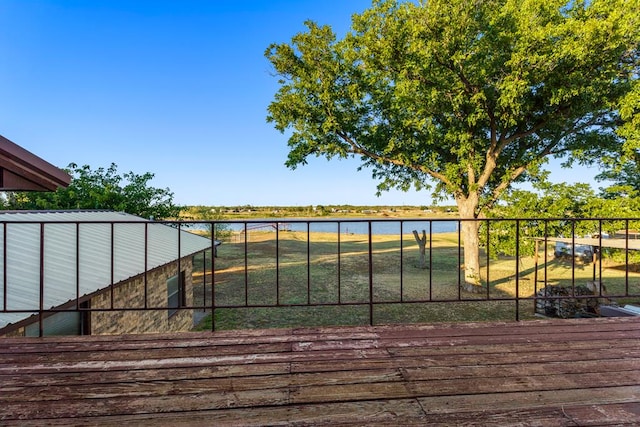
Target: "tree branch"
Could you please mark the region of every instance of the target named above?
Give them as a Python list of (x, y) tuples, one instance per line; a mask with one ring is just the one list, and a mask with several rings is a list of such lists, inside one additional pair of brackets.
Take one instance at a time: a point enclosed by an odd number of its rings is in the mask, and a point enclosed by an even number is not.
[[(489, 200), (484, 206), (484, 208), (490, 207), (495, 204), (502, 194), (508, 187), (515, 180), (521, 175), (530, 167), (532, 162), (527, 162), (512, 171), (507, 180), (502, 180), (501, 182), (492, 192), (491, 198)], [(558, 143), (561, 138), (552, 143), (548, 144), (538, 155), (534, 156), (534, 160), (540, 159), (552, 153), (554, 148)]]
[(385, 156), (382, 156), (366, 149), (356, 142), (345, 133), (340, 131), (336, 131), (336, 134), (346, 142), (351, 147), (350, 151), (354, 154), (358, 154), (375, 160), (379, 162), (391, 164), (396, 166), (407, 167), (430, 176), (441, 181), (448, 186), (453, 186), (452, 182), (444, 175), (442, 174), (420, 165), (408, 164), (402, 161)]
[[(479, 180), (479, 184), (482, 188), (488, 183), (491, 176), (497, 165), (497, 158), (508, 145), (517, 140), (531, 136), (543, 128), (548, 124), (548, 120), (540, 120), (529, 129), (512, 135), (510, 137), (504, 138), (500, 141), (496, 139), (494, 145), (494, 128), (491, 129), (492, 139), (490, 147), (487, 152), (485, 168)], [(557, 145), (559, 141), (569, 133), (569, 129), (563, 136), (556, 139), (538, 154), (534, 158), (538, 159), (544, 156), (551, 154), (551, 150)], [(498, 197), (510, 183), (524, 172), (524, 170), (516, 174), (509, 182), (500, 184), (493, 192), (498, 191)], [(564, 106), (555, 110), (554, 115), (565, 113), (570, 107)], [(571, 131), (576, 131), (575, 126), (571, 126)], [(530, 165), (530, 163), (527, 163), (525, 169)]]

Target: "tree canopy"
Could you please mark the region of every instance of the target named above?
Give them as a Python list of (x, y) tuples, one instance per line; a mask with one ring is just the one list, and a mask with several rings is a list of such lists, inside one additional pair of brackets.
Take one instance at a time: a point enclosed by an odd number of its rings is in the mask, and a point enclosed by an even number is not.
[(155, 176), (151, 173), (137, 174), (133, 172), (118, 174), (116, 165), (112, 163), (108, 169), (102, 167), (92, 170), (87, 164), (81, 167), (73, 163), (68, 166), (66, 170), (72, 177), (70, 185), (66, 188), (59, 188), (54, 192), (23, 192), (9, 193), (5, 199), (5, 209), (48, 209), (53, 210), (76, 209), (105, 209), (125, 212), (147, 218), (158, 219), (171, 219), (177, 217), (181, 208), (173, 204), (173, 193), (168, 189), (155, 188), (149, 185), (149, 181)]
[[(268, 108), (268, 118), (281, 132), (290, 132), (287, 165), (292, 168), (306, 163), (309, 156), (360, 157), (361, 167), (370, 169), (380, 191), (396, 188), (432, 189), (434, 197), (454, 196), (462, 218), (477, 218), (498, 201), (512, 183), (535, 178), (550, 156), (566, 158), (568, 166), (572, 161), (589, 162), (606, 155), (612, 158), (622, 151), (625, 139), (637, 135), (640, 62), (640, 0), (445, 0), (411, 1), (376, 0), (368, 11), (353, 16), (351, 30), (340, 40), (330, 27), (307, 22), (307, 31), (293, 36), (290, 43), (272, 44), (265, 52), (279, 79), (279, 88)], [(477, 223), (464, 222), (466, 281), (478, 283), (477, 255)]]

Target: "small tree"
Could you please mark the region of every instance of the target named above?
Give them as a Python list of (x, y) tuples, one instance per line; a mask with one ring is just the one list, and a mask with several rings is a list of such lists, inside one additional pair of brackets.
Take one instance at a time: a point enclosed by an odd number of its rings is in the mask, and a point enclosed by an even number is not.
[(632, 96), (640, 74), (640, 8), (637, 0), (439, 0), (409, 1), (377, 0), (365, 13), (353, 16), (351, 32), (339, 41), (330, 27), (307, 22), (308, 31), (294, 36), (289, 44), (273, 44), (265, 51), (279, 78), (280, 87), (268, 109), (268, 118), (281, 132), (290, 131), (287, 166), (293, 168), (306, 163), (309, 156), (361, 158), (363, 168), (371, 168), (374, 180), (379, 178), (378, 191), (399, 188), (433, 189), (433, 197), (453, 196), (462, 220), (466, 289), (477, 290), (480, 283), (478, 221), (513, 183), (532, 178), (550, 155), (583, 161), (621, 150), (623, 136), (614, 133), (621, 121), (633, 117)]
[(125, 212), (147, 218), (152, 218), (157, 220), (178, 218), (181, 208), (173, 204), (173, 194), (168, 188), (164, 189), (151, 187), (148, 182), (155, 176), (148, 172), (141, 175), (131, 172), (121, 175), (117, 174), (117, 166), (112, 163), (108, 169), (100, 168), (93, 170), (87, 165), (80, 167), (72, 163), (65, 169), (72, 177), (70, 185), (66, 188), (59, 188), (54, 192), (24, 192), (6, 193), (5, 208), (22, 210), (26, 209), (47, 210), (82, 209), (105, 209)]
[(223, 216), (220, 209), (216, 209), (208, 206), (194, 206), (188, 209), (194, 220), (215, 221), (212, 228), (212, 223), (205, 223), (204, 226), (206, 232), (206, 236), (211, 237), (213, 236), (217, 239), (227, 239), (232, 235), (232, 230), (228, 224), (216, 222), (222, 220)]

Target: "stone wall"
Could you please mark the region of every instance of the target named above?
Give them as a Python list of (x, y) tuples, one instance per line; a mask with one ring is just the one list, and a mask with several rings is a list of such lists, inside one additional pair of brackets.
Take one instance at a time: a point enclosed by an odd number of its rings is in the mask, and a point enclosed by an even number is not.
[[(91, 334), (111, 334), (152, 333), (186, 331), (190, 330), (193, 325), (193, 310), (182, 309), (170, 316), (168, 308), (167, 280), (177, 274), (177, 261), (147, 272), (147, 287), (146, 296), (148, 308), (162, 308), (157, 310), (95, 311), (90, 312), (90, 324)], [(144, 274), (113, 287), (113, 308), (144, 308), (145, 293)], [(184, 274), (184, 282), (186, 299), (185, 306), (193, 306), (192, 261), (192, 257), (186, 257), (180, 261), (180, 267)], [(91, 299), (90, 306), (92, 310), (111, 307), (111, 290), (107, 289), (99, 295)]]

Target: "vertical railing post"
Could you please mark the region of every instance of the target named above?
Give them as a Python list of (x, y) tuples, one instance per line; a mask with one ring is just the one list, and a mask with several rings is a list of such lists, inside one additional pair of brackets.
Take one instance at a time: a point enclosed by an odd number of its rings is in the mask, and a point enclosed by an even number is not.
[(337, 226), (337, 230), (338, 234), (337, 239), (337, 270), (338, 290), (338, 304), (341, 304), (342, 300), (341, 299), (341, 223), (342, 222), (338, 221)]
[[(462, 249), (461, 232), (462, 220), (459, 219), (458, 222), (458, 266), (457, 270), (458, 274), (458, 301), (462, 300), (462, 280), (461, 276), (463, 263), (462, 256)], [(466, 275), (465, 278), (466, 281)]]
[(404, 233), (403, 231), (404, 227), (404, 223), (401, 219), (400, 224), (400, 301), (404, 303), (404, 295), (403, 264), (403, 239)]
[[(206, 312), (207, 297), (206, 292), (206, 285), (207, 285), (206, 281), (207, 273), (206, 275), (207, 269), (206, 265), (207, 257), (207, 253), (206, 249), (202, 251), (202, 269), (203, 273), (202, 284), (202, 309), (203, 313)], [(211, 264), (213, 269), (213, 261), (215, 253), (215, 245), (213, 245), (211, 254), (212, 258)], [(211, 237), (211, 241), (214, 242), (213, 231), (212, 227)], [(195, 299), (194, 304), (195, 306)], [(194, 293), (195, 295), (195, 290)]]
[(7, 231), (8, 229), (6, 221), (3, 224), (3, 306), (3, 310), (8, 310), (7, 303), (8, 299), (7, 292), (8, 288), (7, 279), (8, 281), (7, 274)]
[(248, 231), (247, 222), (244, 222), (244, 295), (244, 305), (248, 307)]
[(110, 225), (110, 287), (110, 308), (113, 312), (114, 308), (114, 286), (115, 276), (114, 272), (115, 256), (115, 250), (114, 233), (115, 235), (114, 226), (114, 222), (111, 222)]
[(429, 219), (429, 301), (433, 300), (433, 273), (432, 275), (433, 269), (433, 221)]
[[(187, 305), (186, 302), (186, 295), (185, 288), (186, 284), (184, 282), (182, 272), (182, 266), (181, 257), (182, 253), (181, 240), (181, 224), (179, 221), (177, 224), (177, 235), (178, 239), (177, 244), (177, 250), (178, 254), (177, 265), (178, 289), (178, 309), (179, 309)], [(180, 315), (182, 315), (182, 311)]]
[(572, 238), (571, 243), (571, 249), (570, 254), (571, 258), (572, 272), (571, 276), (572, 278), (571, 282), (572, 284), (572, 297), (575, 296), (575, 274), (576, 262), (575, 264), (576, 253), (575, 234), (576, 220), (572, 218), (571, 223), (572, 224), (571, 231)]
[(490, 298), (490, 220), (486, 218), (486, 251), (485, 249), (486, 255), (486, 284), (487, 300), (491, 299)]
[(44, 248), (45, 230), (45, 226), (43, 222), (40, 222), (40, 227), (39, 270), (39, 314), (38, 318), (39, 328), (39, 337), (42, 337), (44, 334), (44, 288), (45, 284), (44, 277), (45, 273), (44, 264)]
[[(216, 311), (215, 288), (215, 264), (216, 247), (215, 243), (216, 231), (216, 223), (211, 221), (211, 320), (211, 331), (215, 333), (216, 327)], [(202, 301), (206, 301), (206, 251), (203, 253), (204, 275), (204, 284), (203, 288), (205, 289), (204, 293), (205, 297)]]
[(311, 253), (310, 232), (310, 221), (306, 221), (307, 229), (307, 305), (310, 305), (311, 301), (311, 272), (311, 256), (310, 251)]
[(369, 323), (372, 327), (374, 323), (373, 302), (373, 263), (372, 240), (372, 222), (370, 219), (368, 222), (368, 257), (369, 291)]
[(75, 243), (75, 261), (76, 261), (75, 265), (76, 283), (75, 282), (76, 288), (76, 299), (75, 303), (77, 312), (80, 310), (80, 305), (79, 301), (80, 295), (80, 272), (79, 265), (80, 267), (79, 259), (79, 255), (80, 251), (79, 246), (80, 246), (79, 227), (79, 222), (76, 222), (75, 225), (76, 236)]
[(144, 306), (146, 310), (148, 307), (148, 248), (148, 223), (146, 220), (144, 223), (144, 275), (143, 279), (144, 283)]
[(625, 296), (629, 295), (629, 219), (626, 219), (625, 222)]
[[(548, 264), (548, 224), (549, 220), (545, 220), (544, 223), (544, 238), (545, 236), (544, 245), (544, 283), (545, 291), (546, 293), (546, 289), (548, 278), (548, 274), (547, 276), (548, 270), (547, 268)], [(536, 282), (536, 286), (537, 288), (537, 284)]]
[[(602, 283), (602, 219), (598, 219), (599, 227), (598, 234), (599, 238), (599, 244), (597, 252), (594, 249), (592, 256), (594, 272), (594, 277), (595, 275), (596, 261), (598, 262), (598, 279), (601, 285)], [(600, 297), (601, 295), (601, 290), (602, 286), (599, 286), (600, 290)], [(594, 278), (595, 283), (595, 277)]]
[(275, 223), (276, 249), (276, 305), (280, 307), (280, 285), (279, 280), (280, 276), (279, 243), (279, 223), (277, 222)]
[(515, 271), (515, 291), (516, 295), (515, 302), (515, 313), (516, 321), (520, 321), (519, 306), (519, 279), (520, 271), (519, 267), (520, 263), (520, 220), (516, 218), (516, 227), (515, 244), (516, 242), (515, 255), (516, 266)]

